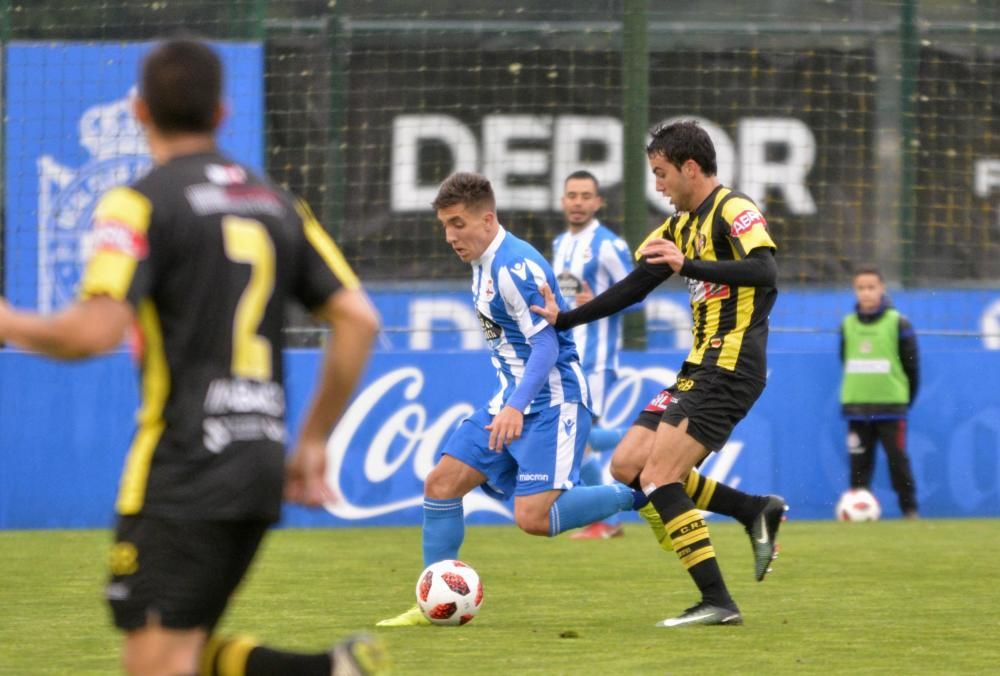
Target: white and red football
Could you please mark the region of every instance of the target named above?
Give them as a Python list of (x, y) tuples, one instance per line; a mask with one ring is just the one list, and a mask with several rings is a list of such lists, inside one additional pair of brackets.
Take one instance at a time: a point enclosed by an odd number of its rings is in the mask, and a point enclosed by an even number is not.
[(838, 520), (854, 522), (869, 521), (877, 521), (881, 515), (881, 508), (877, 499), (870, 491), (863, 489), (849, 489), (842, 494), (835, 508), (835, 515)]
[(429, 565), (421, 574), (417, 581), (416, 588), (417, 603), (426, 618), (436, 625), (463, 625), (472, 620), (478, 613), (482, 604), (484, 591), (482, 583), (476, 571), (466, 563), (456, 560), (444, 560)]

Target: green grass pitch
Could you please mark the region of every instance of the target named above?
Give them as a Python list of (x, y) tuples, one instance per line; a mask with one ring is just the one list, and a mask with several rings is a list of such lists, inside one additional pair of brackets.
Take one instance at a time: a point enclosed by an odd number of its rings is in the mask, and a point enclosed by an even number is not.
[[(601, 542), (536, 539), (508, 526), (468, 528), (463, 556), (481, 575), (487, 590), (481, 615), (467, 626), (382, 629), (398, 674), (994, 674), (1000, 664), (1000, 519), (887, 521), (875, 523), (786, 522), (781, 533), (782, 554), (764, 583), (752, 580), (752, 558), (746, 536), (733, 522), (712, 518), (713, 539), (727, 581), (744, 614), (745, 626), (657, 629), (653, 624), (697, 601), (694, 588), (676, 560), (659, 550), (643, 523), (628, 524), (625, 538)], [(328, 647), (337, 637), (362, 628), (374, 632), (373, 622), (410, 607), (420, 566), (420, 529), (414, 528), (279, 530), (272, 534), (224, 620), (223, 631), (249, 633), (277, 647), (311, 650)], [(119, 636), (112, 630), (101, 595), (109, 536), (107, 531), (0, 532), (0, 674), (21, 676), (118, 673)]]

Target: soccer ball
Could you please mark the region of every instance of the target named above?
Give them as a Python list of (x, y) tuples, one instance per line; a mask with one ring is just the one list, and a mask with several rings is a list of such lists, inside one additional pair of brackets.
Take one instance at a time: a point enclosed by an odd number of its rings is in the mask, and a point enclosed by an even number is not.
[(836, 506), (835, 515), (838, 520), (855, 522), (868, 521), (877, 521), (881, 515), (881, 507), (875, 496), (866, 489), (849, 489), (842, 494)]
[(443, 560), (430, 565), (421, 573), (416, 585), (417, 603), (425, 617), (435, 624), (442, 625), (462, 625), (472, 620), (478, 613), (482, 604), (484, 591), (482, 583), (476, 571), (467, 564), (457, 560)]

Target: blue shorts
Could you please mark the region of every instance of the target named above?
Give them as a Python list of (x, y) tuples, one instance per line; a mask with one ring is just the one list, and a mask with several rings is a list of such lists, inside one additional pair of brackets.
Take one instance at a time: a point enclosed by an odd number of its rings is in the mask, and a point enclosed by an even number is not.
[(500, 453), (488, 448), (490, 432), (484, 428), (494, 419), (485, 408), (480, 408), (462, 422), (447, 440), (440, 453), (449, 455), (484, 474), (488, 481), (481, 486), (486, 493), (499, 499), (508, 499), (516, 495), (531, 495), (554, 489), (567, 490), (578, 482), (580, 464), (591, 426), (591, 412), (580, 403), (564, 403), (525, 416), (521, 438), (511, 443)]

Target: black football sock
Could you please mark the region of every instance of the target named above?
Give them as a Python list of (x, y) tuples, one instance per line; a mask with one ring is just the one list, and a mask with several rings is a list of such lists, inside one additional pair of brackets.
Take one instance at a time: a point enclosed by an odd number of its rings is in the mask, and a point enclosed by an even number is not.
[(701, 592), (703, 600), (717, 606), (736, 608), (735, 604), (726, 587), (710, 540), (708, 528), (704, 518), (680, 483), (671, 483), (658, 488), (649, 495), (650, 499), (660, 515), (675, 552)]
[(685, 491), (691, 498), (697, 508), (723, 515), (732, 517), (739, 521), (746, 527), (750, 527), (754, 518), (758, 515), (767, 503), (767, 497), (749, 494), (733, 488), (701, 474), (696, 470), (691, 470), (684, 484)]
[(292, 673), (301, 676), (328, 676), (331, 672), (331, 658), (328, 653), (306, 654), (275, 650), (258, 644), (253, 639), (246, 637), (232, 637), (228, 638), (212, 638), (204, 648), (200, 676), (285, 676)]

